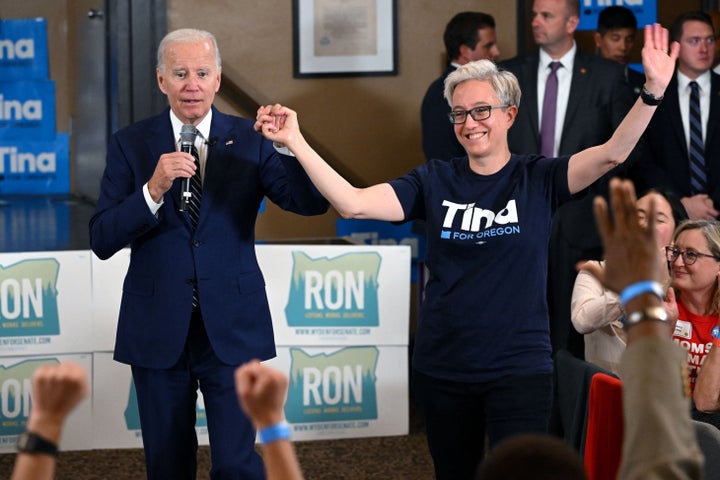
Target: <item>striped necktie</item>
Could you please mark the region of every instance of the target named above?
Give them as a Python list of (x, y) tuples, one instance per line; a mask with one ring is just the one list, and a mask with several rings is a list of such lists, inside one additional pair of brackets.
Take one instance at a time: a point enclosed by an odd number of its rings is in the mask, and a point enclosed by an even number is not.
[[(188, 204), (187, 212), (194, 231), (197, 226), (199, 217), (200, 205), (202, 194), (202, 183), (200, 175), (200, 169), (198, 149), (193, 144), (190, 152), (194, 159), (196, 167), (195, 173), (190, 180), (190, 190), (192, 194)], [(197, 309), (199, 305), (199, 295), (197, 287), (197, 278), (193, 285), (193, 290), (192, 303), (193, 309)]]
[(197, 226), (199, 217), (200, 205), (202, 194), (202, 183), (200, 175), (199, 153), (194, 144), (191, 149), (191, 153), (194, 158), (196, 167), (195, 173), (190, 180), (190, 190), (192, 194), (188, 206), (188, 214), (194, 230)]
[(705, 165), (701, 115), (699, 97), (699, 86), (695, 81), (691, 81), (689, 85), (691, 89), (689, 105), (690, 140), (689, 145), (690, 173), (690, 183), (692, 194), (707, 193), (707, 177)]

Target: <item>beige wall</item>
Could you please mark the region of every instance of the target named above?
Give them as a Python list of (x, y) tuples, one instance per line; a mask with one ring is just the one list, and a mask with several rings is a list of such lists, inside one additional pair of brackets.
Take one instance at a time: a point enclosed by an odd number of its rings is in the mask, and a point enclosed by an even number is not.
[[(293, 20), (290, 0), (268, 0), (264, 2), (226, 0), (200, 3), (194, 0), (168, 0), (168, 28), (195, 27), (211, 31), (217, 36), (223, 57), (224, 72), (260, 103), (281, 102), (298, 111), (303, 129), (341, 162), (343, 167), (367, 184), (385, 181), (403, 174), (424, 161), (421, 147), (419, 114), (421, 100), (429, 83), (442, 73), (444, 57), (443, 30), (448, 20), (457, 12), (468, 10), (482, 10), (494, 15), (498, 24), (499, 46), (504, 55), (515, 51), (515, 17), (513, 8), (507, 8), (507, 3), (493, 0), (398, 0), (398, 76), (315, 79), (293, 79)], [(333, 236), (336, 216), (334, 211), (320, 218), (304, 219), (282, 212), (270, 205), (258, 224), (258, 238), (284, 238), (302, 236)], [(221, 99), (217, 105), (227, 108)]]
[[(282, 102), (298, 111), (304, 130), (336, 158), (342, 168), (366, 185), (397, 177), (424, 161), (421, 148), (419, 114), (420, 102), (428, 84), (442, 72), (444, 56), (442, 33), (447, 22), (455, 13), (467, 10), (481, 10), (493, 15), (497, 22), (498, 42), (502, 59), (515, 54), (516, 24), (514, 2), (491, 0), (398, 0), (398, 76), (354, 77), (327, 79), (293, 79), (292, 0), (215, 0), (209, 3), (192, 0), (168, 0), (168, 29), (190, 26), (210, 30), (216, 34), (223, 54), (225, 73), (260, 103)], [(57, 131), (67, 131), (72, 123), (75, 92), (74, 72), (76, 27), (84, 19), (89, 7), (103, 3), (99, 0), (0, 0), (0, 18), (47, 17), (51, 78), (56, 81)], [(265, 214), (259, 217), (257, 232), (259, 239), (289, 238), (315, 236), (333, 236), (336, 213), (332, 211), (321, 217), (307, 219), (283, 212), (270, 204)], [(675, 2), (660, 1), (659, 15), (664, 23), (675, 14), (678, 7)], [(236, 112), (220, 97), (216, 103), (224, 111), (252, 116), (253, 112)], [(692, 0), (686, 5), (698, 7), (699, 0)]]
[[(424, 161), (421, 148), (419, 114), (420, 103), (428, 84), (442, 72), (444, 57), (442, 34), (446, 23), (458, 11), (481, 10), (493, 14), (498, 24), (498, 43), (504, 58), (515, 51), (515, 17), (513, 8), (507, 8), (507, 3), (494, 0), (398, 0), (398, 75), (386, 77), (354, 77), (331, 79), (293, 79), (292, 0), (269, 0), (259, 3), (253, 0), (215, 0), (209, 3), (192, 0), (168, 0), (168, 28), (193, 27), (209, 30), (216, 34), (223, 55), (225, 72), (259, 103), (282, 102), (299, 111), (303, 129), (341, 162), (341, 166), (367, 185), (397, 177)], [(103, 4), (98, 0), (0, 0), (1, 18), (44, 17), (48, 19), (48, 30), (51, 78), (56, 82), (57, 131), (68, 131), (72, 122), (75, 91), (74, 43), (76, 38), (76, 27), (93, 4)], [(270, 203), (266, 212), (258, 218), (257, 238), (268, 239), (334, 235), (337, 214), (333, 211), (321, 217), (307, 219), (283, 212)], [(255, 112), (236, 112), (220, 97), (217, 102), (219, 108), (232, 113), (249, 115)]]

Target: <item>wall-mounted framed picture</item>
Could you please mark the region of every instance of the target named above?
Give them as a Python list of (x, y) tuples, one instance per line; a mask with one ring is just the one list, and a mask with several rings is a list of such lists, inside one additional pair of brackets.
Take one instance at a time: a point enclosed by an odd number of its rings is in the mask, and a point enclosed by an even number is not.
[(293, 0), (294, 44), (294, 78), (397, 75), (397, 0)]

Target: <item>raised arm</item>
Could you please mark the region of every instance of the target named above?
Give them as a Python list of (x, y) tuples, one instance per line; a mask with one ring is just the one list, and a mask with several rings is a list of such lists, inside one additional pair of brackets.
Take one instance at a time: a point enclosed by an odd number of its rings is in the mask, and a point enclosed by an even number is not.
[[(627, 114), (610, 139), (604, 144), (589, 148), (573, 155), (570, 159), (568, 169), (568, 183), (571, 193), (579, 192), (626, 159), (633, 149), (650, 121), (657, 107), (644, 102), (642, 98), (638, 98), (631, 110)], [(676, 42), (671, 43), (668, 55), (668, 30), (657, 24), (646, 26), (644, 32), (644, 45), (642, 51), (642, 60), (646, 75), (645, 90), (654, 97), (661, 98), (674, 73), (676, 59), (680, 45)]]
[(631, 182), (613, 179), (610, 184), (611, 216), (606, 202), (601, 198), (595, 199), (595, 214), (606, 254), (604, 271), (596, 268), (595, 272), (605, 286), (613, 291), (625, 293), (624, 307), (627, 314), (627, 348), (622, 358), (620, 370), (623, 386), (623, 399), (624, 425), (622, 463), (617, 478), (623, 480), (673, 479), (688, 480), (701, 478), (703, 460), (689, 413), (689, 397), (685, 387), (687, 379), (685, 366), (687, 353), (671, 340), (669, 326), (661, 312), (662, 300), (657, 294), (657, 290), (637, 287), (661, 282), (664, 277), (664, 265), (656, 253), (654, 204), (648, 214), (648, 225), (641, 225), (638, 218), (634, 189)]
[[(89, 393), (87, 372), (81, 365), (70, 362), (54, 365), (41, 366), (34, 372), (32, 380), (32, 404), (27, 426), (28, 433), (41, 437), (44, 441), (57, 446), (60, 440), (63, 427), (68, 416), (74, 409)], [(13, 470), (11, 480), (22, 480), (26, 479), (41, 480), (55, 478), (56, 456), (48, 453), (19, 451)]]
[(294, 447), (289, 437), (289, 426), (285, 423), (284, 406), (288, 388), (288, 378), (281, 372), (253, 360), (236, 369), (235, 376), (236, 392), (241, 406), (260, 433), (262, 443), (263, 461), (266, 468), (267, 480), (302, 480), (303, 475), (297, 459)]
[(261, 106), (258, 110), (254, 128), (277, 145), (287, 147), (298, 160), (316, 187), (334, 207), (343, 218), (373, 219), (391, 221), (399, 221), (404, 219), (404, 213), (395, 192), (387, 182), (364, 188), (357, 188), (353, 186), (328, 165), (309, 145), (301, 134), (296, 112), (286, 107), (277, 104), (272, 106)]

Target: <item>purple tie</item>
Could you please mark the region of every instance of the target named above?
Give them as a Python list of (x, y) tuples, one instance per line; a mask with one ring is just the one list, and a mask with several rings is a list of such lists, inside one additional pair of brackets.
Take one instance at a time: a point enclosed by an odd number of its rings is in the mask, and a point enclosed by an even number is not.
[(549, 64), (550, 72), (547, 78), (543, 104), (541, 130), (541, 155), (551, 158), (554, 154), (554, 144), (556, 117), (556, 110), (558, 87), (557, 70), (562, 66), (560, 62), (554, 61)]

